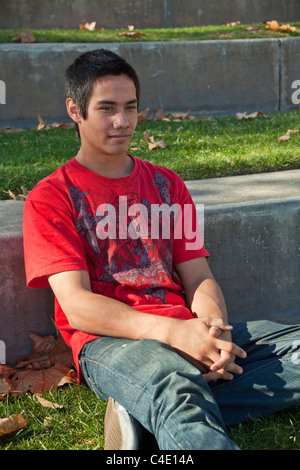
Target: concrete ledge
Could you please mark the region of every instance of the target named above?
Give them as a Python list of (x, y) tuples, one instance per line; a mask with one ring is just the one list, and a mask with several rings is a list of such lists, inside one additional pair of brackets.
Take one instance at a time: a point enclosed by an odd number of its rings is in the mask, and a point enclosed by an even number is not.
[(75, 44), (0, 44), (0, 79), (6, 83), (6, 105), (0, 105), (0, 126), (11, 125), (37, 125), (37, 113), (48, 121), (68, 121), (64, 100), (64, 72), (68, 65), (80, 54), (89, 50), (102, 47), (110, 49), (124, 57), (136, 68), (141, 80), (142, 92), (141, 109), (161, 107), (168, 111), (186, 111), (190, 109), (197, 115), (229, 115), (245, 111), (249, 112), (258, 111), (267, 113), (298, 108), (297, 104), (292, 104), (292, 95), (295, 91), (292, 87), (293, 81), (300, 79), (300, 38), (288, 38), (284, 39), (264, 39), (216, 41), (166, 42), (145, 43)]
[[(195, 202), (205, 206), (205, 243), (211, 255), (209, 263), (224, 292), (231, 321), (267, 319), (288, 323), (299, 322), (299, 295), (300, 291), (299, 260), (300, 237), (299, 233), (300, 211), (300, 170), (288, 171), (187, 182), (187, 186)], [(28, 336), (30, 329), (41, 335), (53, 334), (55, 331), (49, 315), (54, 313), (53, 296), (50, 289), (30, 289), (26, 287), (23, 256), (22, 235), (22, 224), (23, 202), (17, 201), (0, 201), (0, 249), (1, 253), (0, 268), (1, 318), (0, 340), (6, 343), (7, 363), (14, 363), (16, 359), (29, 353), (31, 346)]]
[(10, 0), (10, 2), (2, 2), (1, 8), (0, 29), (9, 28), (77, 28), (79, 23), (96, 21), (98, 27), (113, 28), (126, 27), (133, 24), (137, 28), (154, 28), (222, 24), (238, 20), (245, 24), (260, 22), (275, 19), (286, 22), (298, 21), (300, 17), (299, 4), (297, 0), (223, 0), (221, 9), (219, 0), (190, 0), (183, 2), (176, 0), (113, 0), (64, 0), (48, 1), (22, 0)]

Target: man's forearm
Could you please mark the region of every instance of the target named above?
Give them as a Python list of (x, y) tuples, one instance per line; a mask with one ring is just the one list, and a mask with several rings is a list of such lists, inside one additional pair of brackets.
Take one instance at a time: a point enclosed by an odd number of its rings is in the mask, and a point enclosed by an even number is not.
[(186, 299), (187, 305), (190, 309), (193, 314), (199, 318), (210, 317), (223, 319), (224, 323), (227, 323), (228, 319), (227, 310), (223, 294), (220, 287), (214, 279), (209, 278), (202, 281), (197, 287), (188, 289), (186, 293)]
[(168, 332), (171, 327), (169, 325), (173, 319), (148, 314), (137, 310), (117, 300), (98, 294), (87, 291), (84, 291), (77, 295), (73, 302), (70, 302), (65, 312), (72, 327), (92, 334), (119, 337), (124, 337), (136, 340), (147, 338), (167, 342)]

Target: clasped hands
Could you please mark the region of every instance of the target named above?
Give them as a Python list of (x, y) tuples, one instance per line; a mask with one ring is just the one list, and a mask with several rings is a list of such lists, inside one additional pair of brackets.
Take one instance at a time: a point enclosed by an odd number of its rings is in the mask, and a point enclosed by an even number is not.
[(240, 374), (244, 371), (240, 366), (235, 363), (236, 358), (246, 358), (246, 352), (241, 348), (233, 343), (231, 337), (232, 326), (224, 323), (222, 319), (208, 317), (204, 318), (195, 318), (181, 323), (181, 339), (175, 348), (180, 355), (193, 364), (202, 372), (203, 376), (207, 382), (219, 380), (217, 379), (230, 380), (234, 378), (233, 374)]

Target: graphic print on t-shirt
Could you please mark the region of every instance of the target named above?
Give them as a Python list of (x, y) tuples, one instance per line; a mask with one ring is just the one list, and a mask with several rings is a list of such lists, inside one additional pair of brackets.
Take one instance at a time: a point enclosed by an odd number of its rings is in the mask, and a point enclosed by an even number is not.
[[(110, 203), (101, 203), (101, 211), (94, 213), (90, 207), (88, 191), (83, 192), (78, 188), (68, 185), (69, 195), (74, 204), (75, 226), (82, 239), (90, 271), (91, 279), (102, 283), (104, 293), (110, 284), (109, 290), (115, 285), (129, 286), (140, 293), (145, 295), (147, 299), (153, 298), (162, 303), (166, 303), (166, 291), (164, 286), (169, 285), (172, 274), (172, 247), (171, 236), (167, 239), (156, 239), (154, 244), (151, 238), (151, 204), (158, 203), (171, 204), (170, 188), (171, 184), (166, 177), (156, 170), (153, 179), (145, 190), (142, 201), (136, 193), (128, 193), (121, 198), (126, 199), (127, 221), (126, 225), (127, 237), (119, 236), (121, 225), (120, 220), (124, 220), (119, 212), (124, 209), (124, 204), (120, 205), (120, 195), (116, 192), (111, 193), (109, 197)], [(128, 234), (130, 225), (135, 220), (138, 212), (134, 212), (135, 215), (129, 215), (129, 208), (139, 207), (141, 203), (147, 210), (147, 226), (149, 237), (138, 236), (132, 239)], [(102, 228), (102, 224), (115, 224), (114, 231), (117, 236), (100, 239), (97, 235), (97, 227)], [(155, 223), (162, 224), (162, 216), (160, 212)], [(136, 224), (137, 229), (140, 229), (140, 224)]]

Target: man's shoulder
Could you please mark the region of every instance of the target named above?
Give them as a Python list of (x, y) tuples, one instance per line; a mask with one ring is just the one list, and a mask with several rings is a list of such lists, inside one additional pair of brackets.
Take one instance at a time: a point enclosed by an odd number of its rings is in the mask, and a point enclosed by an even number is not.
[(55, 193), (59, 193), (63, 194), (65, 190), (66, 186), (66, 171), (69, 164), (69, 161), (57, 168), (56, 170), (39, 181), (33, 189), (32, 189), (27, 197), (27, 201), (35, 201), (44, 200), (48, 198), (54, 198)]
[(138, 160), (139, 160), (141, 168), (141, 173), (148, 171), (149, 171), (154, 175), (158, 173), (173, 180), (180, 181), (182, 181), (175, 171), (169, 168), (139, 158)]

